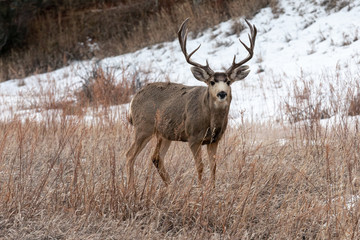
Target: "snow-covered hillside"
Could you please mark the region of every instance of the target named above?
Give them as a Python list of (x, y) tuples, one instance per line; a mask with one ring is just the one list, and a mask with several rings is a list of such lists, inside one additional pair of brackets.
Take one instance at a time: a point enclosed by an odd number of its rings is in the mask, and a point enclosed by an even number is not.
[[(233, 121), (239, 121), (241, 114), (245, 119), (257, 121), (272, 121), (283, 119), (284, 113), (281, 109), (281, 104), (285, 101), (291, 101), (293, 84), (296, 80), (311, 81), (312, 86), (318, 86), (327, 92), (329, 84), (324, 84), (324, 81), (335, 81), (329, 85), (338, 86), (340, 80), (345, 84), (339, 87), (345, 89), (347, 82), (359, 80), (360, 68), (360, 1), (354, 1), (342, 9), (326, 11), (324, 6), (318, 1), (280, 0), (280, 13), (274, 14), (270, 8), (262, 9), (250, 22), (258, 27), (258, 35), (255, 46), (255, 56), (249, 63), (251, 72), (245, 80), (232, 85), (233, 97), (230, 114)], [(140, 73), (140, 80), (145, 78), (151, 81), (170, 81), (182, 83), (189, 85), (205, 85), (193, 77), (181, 51), (178, 42), (175, 40), (139, 50), (135, 52), (107, 59), (73, 63), (71, 66), (51, 72), (22, 79), (14, 79), (0, 84), (0, 119), (7, 119), (15, 114), (23, 116), (35, 116), (38, 112), (30, 106), (35, 104), (28, 100), (30, 96), (36, 96), (40, 93), (50, 91), (54, 92), (57, 98), (62, 99), (70, 92), (81, 87), (83, 79), (96, 61), (103, 66), (115, 69), (116, 76), (121, 77), (125, 68), (127, 74)], [(247, 52), (239, 42), (238, 37), (247, 43), (248, 28), (244, 29), (239, 36), (232, 33), (233, 25), (244, 21), (242, 17), (225, 22), (205, 31), (201, 36), (195, 37), (190, 34), (188, 42), (188, 52), (201, 44), (200, 50), (193, 56), (194, 60), (204, 64), (207, 58), (213, 70), (223, 70), (228, 68), (231, 64), (234, 53), (240, 59), (246, 56)], [(190, 20), (189, 29), (195, 23)], [(31, 110), (23, 109), (27, 104)]]

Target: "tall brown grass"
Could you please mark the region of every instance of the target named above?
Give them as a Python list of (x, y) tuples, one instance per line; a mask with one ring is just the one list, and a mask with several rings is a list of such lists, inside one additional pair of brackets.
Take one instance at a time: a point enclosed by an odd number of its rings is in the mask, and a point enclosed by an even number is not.
[(132, 130), (128, 123), (121, 121), (89, 124), (82, 120), (71, 120), (64, 117), (59, 121), (47, 121), (53, 124), (15, 120), (1, 124), (0, 147), (0, 237), (6, 239), (24, 239), (57, 238), (64, 239), (89, 238), (93, 239), (116, 238), (128, 239), (139, 238), (246, 239), (270, 238), (275, 239), (358, 239), (358, 222), (360, 215), (358, 206), (359, 146), (359, 132), (357, 128), (352, 131), (336, 127), (318, 137), (316, 142), (307, 142), (297, 129), (267, 125), (246, 124), (238, 128), (232, 128), (227, 132), (219, 150), (216, 189), (203, 185), (198, 185), (191, 155), (186, 145), (181, 143), (173, 144), (167, 156), (166, 165), (172, 179), (170, 186), (166, 188), (151, 163), (149, 157), (154, 143), (150, 143), (136, 162), (137, 195), (132, 195), (127, 192), (124, 173), (125, 153), (132, 139)]

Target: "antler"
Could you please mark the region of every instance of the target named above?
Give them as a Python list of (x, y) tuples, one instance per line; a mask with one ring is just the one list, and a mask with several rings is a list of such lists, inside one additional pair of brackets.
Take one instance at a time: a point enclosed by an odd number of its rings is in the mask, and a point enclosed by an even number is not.
[(233, 71), (233, 70), (247, 62), (253, 57), (253, 52), (255, 44), (256, 34), (257, 36), (257, 30), (255, 26), (250, 24), (246, 19), (245, 20), (248, 25), (249, 26), (251, 35), (249, 33), (248, 35), (250, 43), (250, 47), (249, 47), (243, 42), (239, 39), (239, 40), (244, 47), (245, 47), (248, 52), (249, 53), (247, 57), (241, 61), (237, 63), (235, 62), (236, 58), (236, 55), (234, 55), (232, 66), (225, 72), (230, 73)]
[(193, 51), (189, 54), (187, 52), (186, 45), (188, 32), (187, 23), (189, 20), (189, 18), (187, 18), (182, 24), (178, 32), (178, 37), (179, 41), (182, 51), (185, 56), (187, 62), (192, 65), (196, 67), (198, 67), (206, 71), (209, 75), (213, 75), (215, 73), (214, 72), (209, 66), (208, 61), (206, 61), (206, 65), (202, 65), (193, 61), (190, 59), (193, 54), (200, 48), (201, 44)]

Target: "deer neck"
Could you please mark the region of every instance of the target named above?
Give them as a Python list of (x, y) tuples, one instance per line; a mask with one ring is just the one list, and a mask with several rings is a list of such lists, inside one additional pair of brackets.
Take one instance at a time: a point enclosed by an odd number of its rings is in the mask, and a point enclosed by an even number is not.
[(228, 120), (229, 106), (230, 108), (231, 98), (231, 94), (229, 97), (226, 104), (218, 104), (216, 99), (212, 98), (208, 91), (204, 97), (204, 106), (208, 106), (209, 120), (209, 126), (210, 124), (208, 131), (210, 131), (212, 136), (212, 141), (217, 141), (218, 138), (222, 135), (226, 128)]

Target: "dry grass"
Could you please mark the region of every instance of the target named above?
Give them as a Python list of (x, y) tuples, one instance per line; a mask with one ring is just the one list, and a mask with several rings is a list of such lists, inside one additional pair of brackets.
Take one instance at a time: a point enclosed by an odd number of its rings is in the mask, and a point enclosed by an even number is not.
[[(359, 172), (359, 135), (358, 123), (354, 128), (339, 126), (311, 133), (311, 129), (298, 125), (287, 127), (243, 123), (242, 127), (229, 129), (221, 143), (218, 153), (218, 164), (216, 189), (211, 189), (206, 184), (198, 186), (192, 157), (185, 143), (173, 144), (168, 153), (165, 163), (173, 182), (166, 189), (149, 158), (154, 142), (150, 143), (136, 161), (136, 175), (137, 195), (130, 194), (125, 187), (124, 157), (132, 139), (132, 127), (123, 119), (115, 121), (103, 114), (104, 120), (96, 124), (90, 124), (80, 117), (74, 119), (63, 116), (60, 121), (49, 119), (39, 123), (14, 119), (0, 125), (0, 238), (5, 239), (115, 239), (169, 239), (173, 238), (210, 239), (354, 239), (360, 238), (358, 222), (360, 215), (358, 202)], [(210, 177), (207, 170), (205, 176)]]
[[(205, 166), (205, 184), (198, 184), (193, 158), (186, 143), (173, 143), (166, 156), (165, 165), (173, 182), (166, 188), (150, 160), (155, 142), (150, 142), (135, 162), (136, 195), (126, 189), (125, 154), (133, 139), (133, 128), (127, 123), (125, 114), (108, 109), (102, 112), (100, 107), (91, 122), (84, 113), (73, 117), (66, 114), (48, 113), (49, 108), (67, 104), (55, 101), (54, 92), (39, 92), (43, 101), (36, 100), (36, 105), (43, 117), (41, 121), (19, 119), (15, 117), (5, 122), (0, 122), (0, 239), (189, 239), (359, 239), (360, 197), (359, 193), (360, 179), (359, 151), (360, 143), (359, 122), (345, 117), (326, 127), (321, 126), (318, 112), (304, 112), (304, 121), (286, 125), (266, 123), (261, 124), (244, 122), (238, 127), (229, 127), (219, 146), (216, 189), (207, 186), (210, 170)], [(331, 109), (346, 112), (357, 95), (357, 88), (349, 84), (350, 80), (358, 81), (358, 75), (347, 76), (347, 85), (339, 75), (337, 81), (323, 81), (323, 86), (330, 82), (339, 86), (330, 96)], [(291, 106), (298, 109), (308, 109), (322, 97), (314, 85), (305, 81), (305, 77), (292, 89), (295, 100)], [(112, 80), (112, 73), (100, 68), (94, 68), (88, 76), (99, 76), (100, 85)], [(94, 107), (110, 104), (102, 98), (106, 92), (99, 91), (99, 101)], [(351, 88), (348, 94), (348, 101), (340, 102), (337, 97)], [(204, 163), (208, 162), (204, 153)]]

